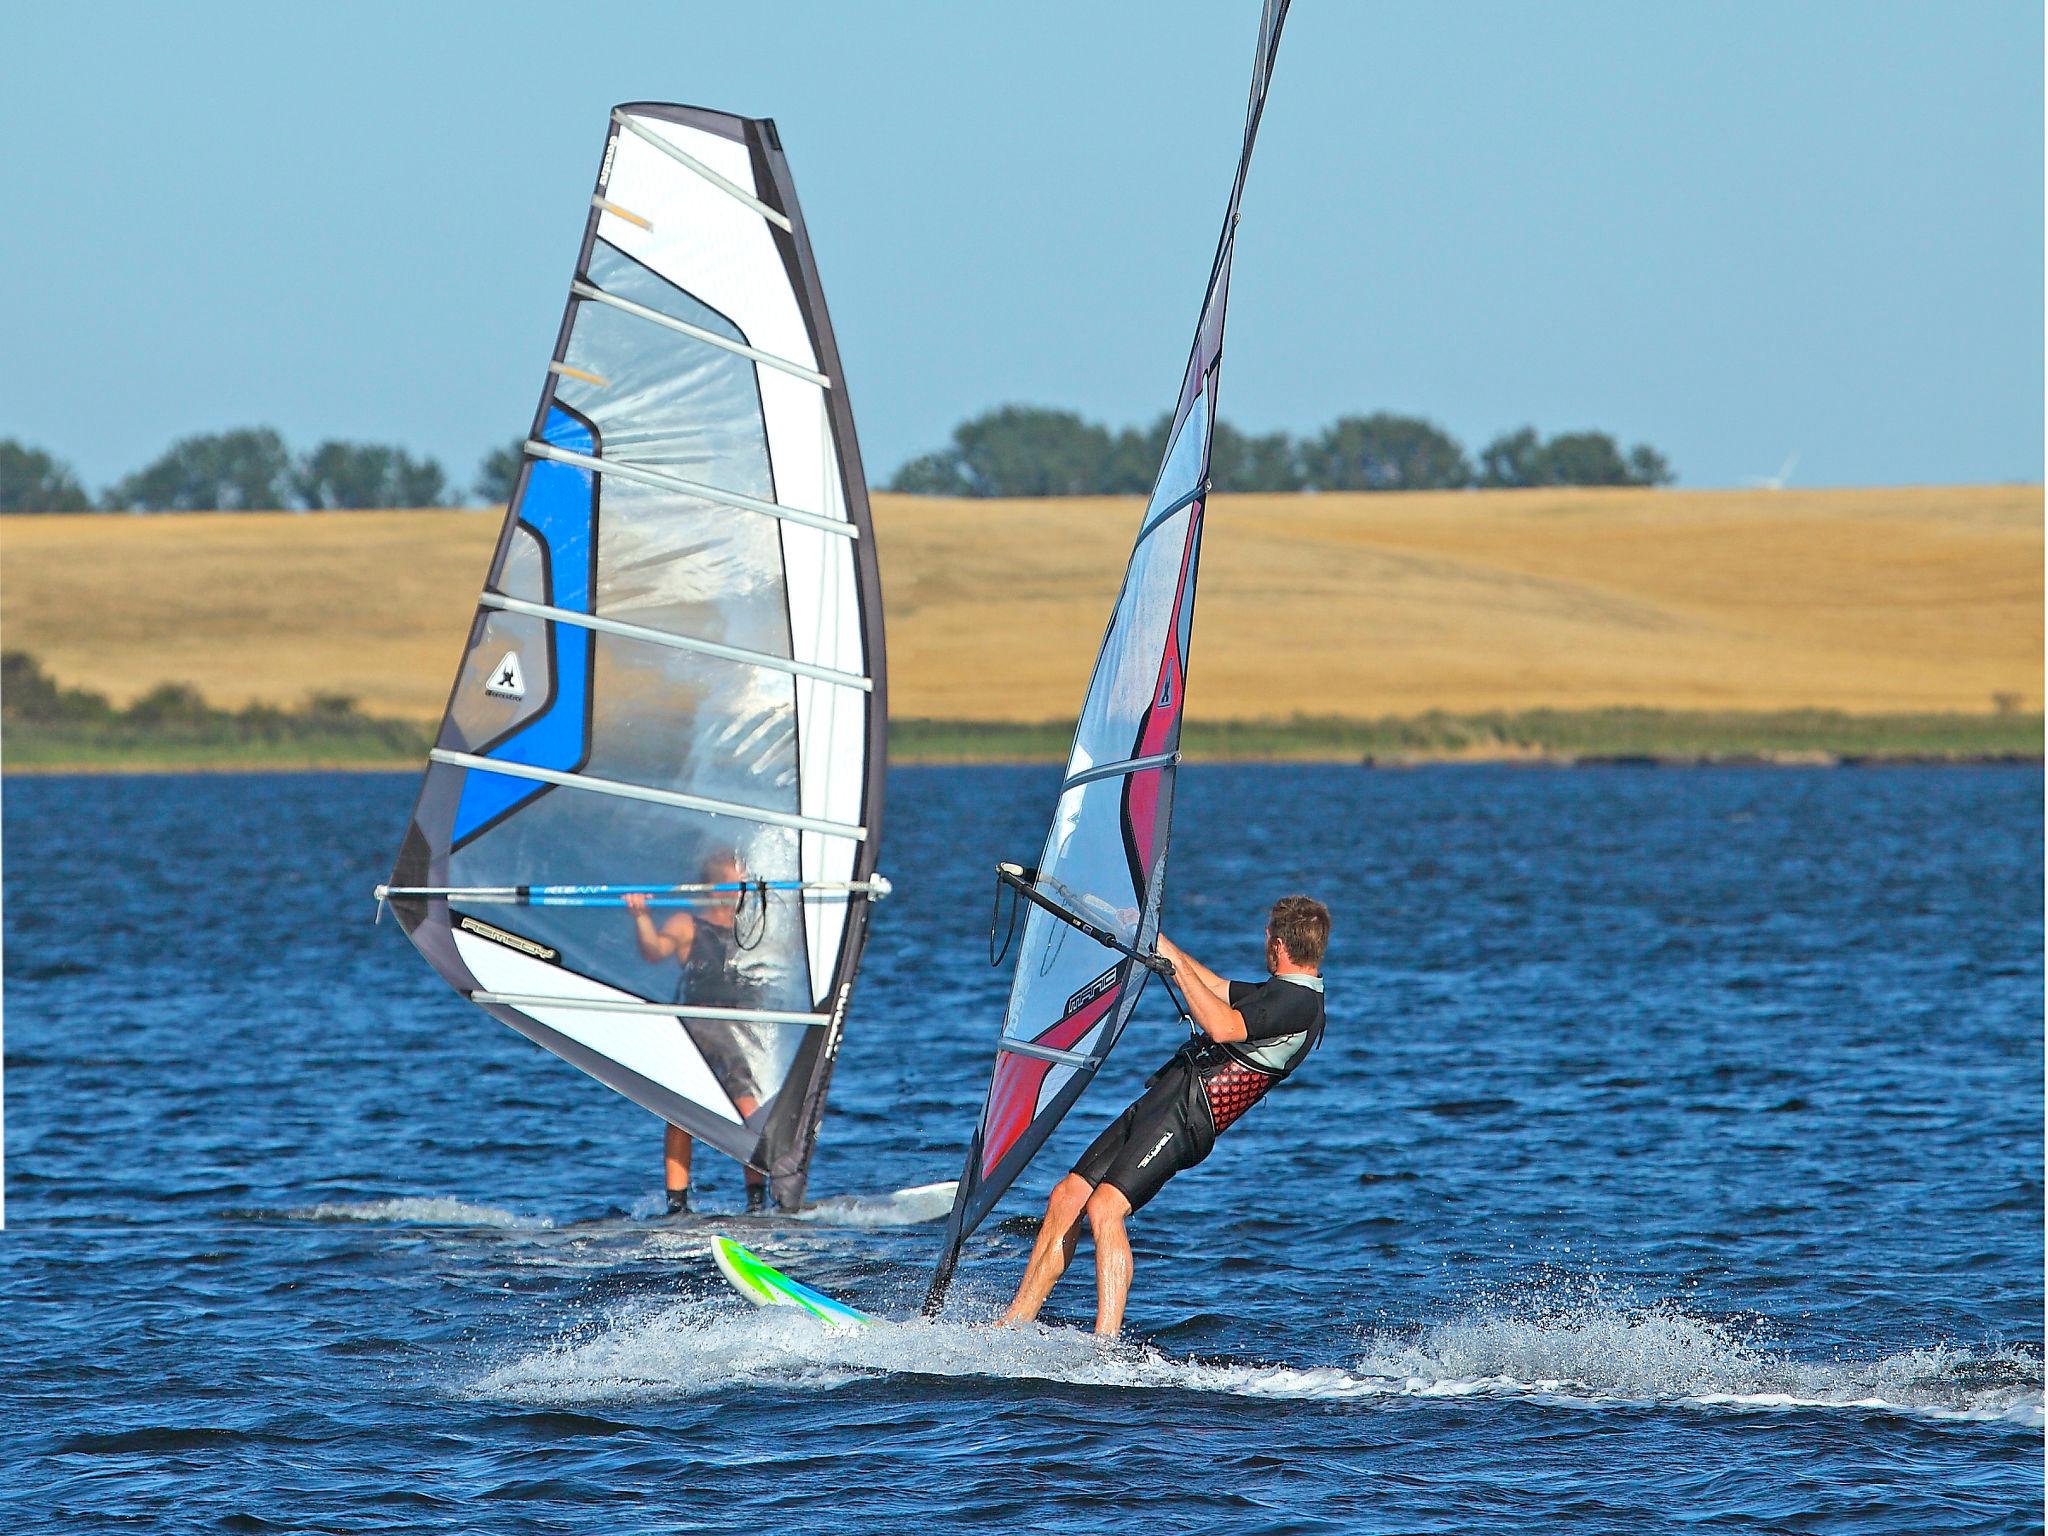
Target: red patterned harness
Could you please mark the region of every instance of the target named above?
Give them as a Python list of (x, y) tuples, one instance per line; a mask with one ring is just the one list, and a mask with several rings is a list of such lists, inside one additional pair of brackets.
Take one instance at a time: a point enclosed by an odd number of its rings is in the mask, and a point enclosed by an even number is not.
[(1204, 1079), (1203, 1085), (1215, 1131), (1220, 1134), (1236, 1121), (1267, 1093), (1278, 1079), (1273, 1075), (1233, 1060), (1228, 1061)]

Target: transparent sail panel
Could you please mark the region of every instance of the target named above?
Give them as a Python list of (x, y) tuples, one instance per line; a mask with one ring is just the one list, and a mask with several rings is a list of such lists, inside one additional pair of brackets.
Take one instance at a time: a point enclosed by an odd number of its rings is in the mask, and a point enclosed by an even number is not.
[(790, 618), (781, 539), (774, 519), (612, 477), (604, 478), (595, 611), (608, 618), (782, 657), (790, 655)]
[(1081, 714), (1068, 770), (1070, 775), (1137, 755), (1140, 723), (1161, 703), (1161, 688), (1178, 684), (1161, 677), (1161, 666), (1183, 593), (1188, 528), (1197, 509), (1183, 503), (1199, 489), (1205, 470), (1209, 445), (1207, 397), (1199, 394), (1181, 426), (1148, 507)]

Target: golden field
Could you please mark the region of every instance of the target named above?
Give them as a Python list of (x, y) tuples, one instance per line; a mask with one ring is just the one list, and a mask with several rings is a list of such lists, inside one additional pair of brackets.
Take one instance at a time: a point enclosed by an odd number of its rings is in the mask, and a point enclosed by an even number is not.
[[(1631, 490), (1217, 497), (1210, 510), (1190, 690), (1190, 716), (1210, 720), (1623, 706), (1712, 711), (1990, 712), (1998, 694), (2028, 712), (2042, 708), (2043, 500), (2039, 486), (1769, 492)], [(371, 713), (438, 719), (501, 518), (496, 510), (374, 513), (12, 516), (0, 520), (0, 644), (34, 653), (59, 680), (126, 700), (165, 680), (191, 683), (218, 705), (296, 701), (313, 691), (354, 694)], [(1072, 717), (1138, 520), (1135, 500), (953, 501), (877, 496), (894, 715), (939, 720), (1043, 721)]]

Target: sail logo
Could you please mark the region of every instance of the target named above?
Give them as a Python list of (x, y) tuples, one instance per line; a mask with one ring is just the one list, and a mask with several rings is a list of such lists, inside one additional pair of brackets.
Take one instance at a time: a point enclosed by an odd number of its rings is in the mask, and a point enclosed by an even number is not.
[(495, 696), (517, 700), (523, 699), (526, 695), (526, 686), (519, 657), (517, 651), (508, 651), (488, 676), (485, 686), (486, 692)]
[(1062, 1018), (1069, 1018), (1088, 1004), (1114, 988), (1121, 963), (1107, 970), (1070, 996), (1065, 1003)]
[(466, 915), (463, 915), (458, 926), (463, 930), (537, 959), (551, 963), (560, 961), (560, 952), (553, 948)]
[(826, 1061), (835, 1061), (843, 1033), (843, 1026), (849, 1002), (852, 983), (850, 977), (839, 989), (832, 1013), (825, 1046)]

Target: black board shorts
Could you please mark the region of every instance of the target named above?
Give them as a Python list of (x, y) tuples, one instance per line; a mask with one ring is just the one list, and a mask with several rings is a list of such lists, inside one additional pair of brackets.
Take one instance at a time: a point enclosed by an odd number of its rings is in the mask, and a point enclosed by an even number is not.
[(1124, 1194), (1134, 1211), (1146, 1205), (1173, 1175), (1202, 1161), (1213, 1147), (1214, 1137), (1191, 1102), (1192, 1074), (1178, 1058), (1152, 1080), (1145, 1093), (1108, 1126), (1085, 1151), (1072, 1171), (1093, 1185), (1108, 1183)]
[(753, 1055), (748, 1048), (752, 1042), (746, 1037), (758, 1028), (749, 1024), (690, 1018), (684, 1021), (685, 1030), (703, 1057), (714, 1078), (732, 1099), (749, 1098), (757, 1101), (763, 1097), (755, 1072)]

